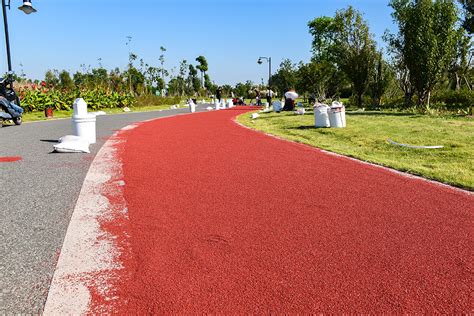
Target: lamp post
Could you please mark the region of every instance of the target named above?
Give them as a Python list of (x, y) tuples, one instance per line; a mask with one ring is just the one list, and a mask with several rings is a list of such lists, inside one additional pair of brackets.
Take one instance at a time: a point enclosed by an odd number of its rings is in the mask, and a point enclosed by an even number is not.
[(268, 62), (269, 66), (269, 71), (268, 86), (270, 90), (271, 82), (271, 57), (259, 57), (258, 61), (257, 62), (258, 64), (262, 64), (264, 59), (265, 60)]
[[(10, 1), (12, 0), (8, 0), (8, 4), (7, 5), (6, 0), (2, 0), (2, 6), (4, 22), (5, 37), (7, 54), (8, 70), (9, 75), (11, 76), (12, 68), (10, 49), (9, 37), (8, 26), (7, 14), (6, 9), (10, 9)], [(26, 14), (30, 14), (36, 12), (36, 9), (33, 8), (31, 2), (27, 0), (23, 0), (23, 5), (18, 8), (18, 9), (22, 11)]]

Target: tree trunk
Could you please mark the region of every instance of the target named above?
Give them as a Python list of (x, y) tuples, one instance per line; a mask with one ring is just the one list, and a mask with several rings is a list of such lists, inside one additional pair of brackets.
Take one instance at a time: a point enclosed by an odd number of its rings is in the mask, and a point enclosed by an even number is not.
[(455, 90), (458, 91), (461, 89), (461, 79), (458, 73), (455, 73), (455, 77), (456, 83)]
[(362, 94), (358, 93), (357, 96), (357, 103), (358, 107), (362, 107)]

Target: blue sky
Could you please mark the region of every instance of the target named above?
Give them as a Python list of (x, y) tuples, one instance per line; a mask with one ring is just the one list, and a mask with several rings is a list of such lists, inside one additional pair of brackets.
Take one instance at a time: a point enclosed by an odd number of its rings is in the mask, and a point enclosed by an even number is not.
[[(165, 68), (170, 69), (178, 66), (180, 60), (194, 61), (197, 56), (204, 55), (208, 59), (210, 76), (217, 84), (234, 83), (249, 79), (255, 82), (266, 81), (268, 76), (268, 66), (255, 63), (259, 56), (272, 56), (274, 71), (283, 58), (290, 58), (293, 62), (308, 61), (311, 55), (311, 37), (308, 32), (307, 22), (319, 16), (326, 15), (332, 16), (336, 10), (352, 5), (363, 13), (378, 41), (382, 45), (381, 37), (386, 28), (394, 29), (387, 0), (333, 0), (329, 1), (309, 0), (147, 0), (33, 0), (33, 5), (39, 12), (27, 16), (16, 8), (21, 4), (21, 0), (12, 0), (12, 10), (8, 11), (12, 57), (15, 73), (21, 73), (21, 68), (28, 77), (42, 79), (47, 69), (66, 69), (73, 72), (81, 68), (81, 64), (97, 67), (101, 57), (103, 66), (109, 69), (116, 67), (124, 68), (127, 62), (129, 48), (125, 45), (127, 36), (132, 36), (131, 49), (147, 62), (158, 66), (159, 46), (167, 47)], [(2, 37), (1, 71), (6, 72), (5, 50)]]

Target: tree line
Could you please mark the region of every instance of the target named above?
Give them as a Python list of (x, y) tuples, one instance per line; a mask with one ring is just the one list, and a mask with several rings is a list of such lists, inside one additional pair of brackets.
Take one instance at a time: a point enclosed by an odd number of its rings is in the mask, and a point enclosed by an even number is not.
[(313, 58), (307, 63), (294, 64), (288, 58), (282, 62), (279, 69), (271, 78), (272, 85), (281, 93), (292, 86), (305, 95), (313, 94), (319, 99), (334, 98), (350, 98), (350, 103), (359, 107), (370, 106), (378, 107), (382, 106), (413, 107), (429, 109), (433, 102), (463, 108), (470, 107), (474, 98), (471, 81), (473, 77), (471, 36), (473, 29), (474, 0), (462, 0), (458, 3), (450, 0), (390, 0), (389, 5), (393, 10), (392, 17), (398, 29), (395, 33), (385, 32), (383, 38), (386, 44), (386, 50), (379, 49), (367, 22), (363, 17), (362, 13), (351, 6), (337, 11), (334, 16), (325, 16), (316, 18), (308, 23), (309, 31), (313, 38), (312, 47)]

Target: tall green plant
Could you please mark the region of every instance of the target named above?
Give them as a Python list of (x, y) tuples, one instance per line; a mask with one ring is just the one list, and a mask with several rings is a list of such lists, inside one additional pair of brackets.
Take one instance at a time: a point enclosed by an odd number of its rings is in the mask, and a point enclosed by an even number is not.
[(409, 78), (412, 85), (416, 91), (419, 105), (425, 105), (429, 110), (430, 102), (430, 96), (435, 86), (442, 78), (446, 74), (455, 53), (457, 12), (454, 2), (450, 0), (391, 0), (390, 5), (394, 10), (393, 17), (399, 28), (399, 33), (402, 57), (406, 66), (409, 71)]

